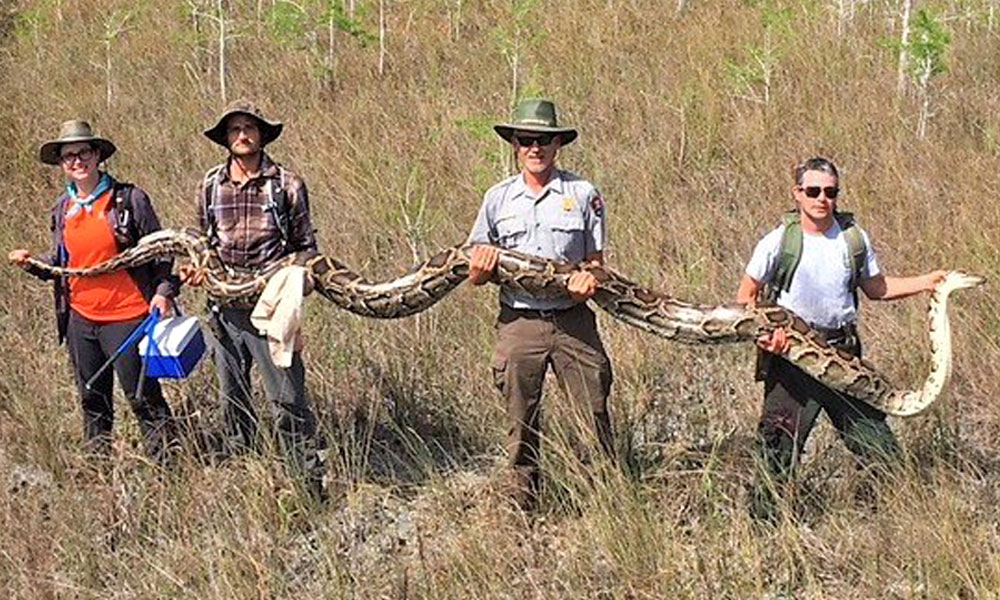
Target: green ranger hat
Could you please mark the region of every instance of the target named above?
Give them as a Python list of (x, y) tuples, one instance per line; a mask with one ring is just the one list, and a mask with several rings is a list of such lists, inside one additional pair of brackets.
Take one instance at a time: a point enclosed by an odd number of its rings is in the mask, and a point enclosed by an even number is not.
[(61, 147), (66, 144), (81, 142), (87, 142), (97, 150), (99, 157), (98, 162), (102, 162), (115, 153), (116, 147), (110, 140), (96, 136), (88, 122), (81, 120), (70, 120), (64, 122), (61, 126), (58, 138), (43, 143), (39, 150), (39, 158), (44, 164), (56, 165), (60, 164), (60, 155)]
[(269, 120), (265, 118), (261, 109), (256, 105), (246, 100), (240, 99), (232, 102), (224, 109), (222, 114), (214, 126), (204, 131), (204, 135), (214, 142), (228, 149), (226, 126), (229, 118), (238, 114), (249, 116), (256, 121), (261, 134), (261, 145), (264, 146), (271, 142), (281, 134), (283, 127), (281, 122)]
[(505, 140), (512, 143), (512, 138), (515, 132), (521, 131), (526, 132), (560, 134), (562, 139), (561, 145), (566, 146), (577, 138), (578, 133), (575, 128), (558, 126), (555, 104), (551, 101), (543, 99), (527, 99), (520, 102), (515, 109), (512, 122), (494, 125), (494, 130)]

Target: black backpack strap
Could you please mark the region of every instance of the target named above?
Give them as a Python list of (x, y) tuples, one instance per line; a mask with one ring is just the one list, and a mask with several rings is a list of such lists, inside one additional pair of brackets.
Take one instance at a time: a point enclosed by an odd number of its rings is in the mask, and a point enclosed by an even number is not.
[(283, 250), (288, 250), (291, 238), (290, 209), (285, 181), (285, 170), (278, 164), (279, 178), (269, 178), (266, 184), (268, 195), (268, 203), (264, 210), (271, 213), (280, 235)]
[(218, 244), (217, 225), (214, 210), (215, 199), (218, 195), (219, 181), (222, 171), (225, 167), (225, 163), (215, 166), (208, 171), (203, 179), (202, 186), (202, 193), (203, 207), (207, 228), (206, 234), (208, 235), (210, 242), (213, 246)]
[(134, 218), (134, 206), (132, 196), (135, 188), (133, 184), (126, 182), (115, 181), (113, 185), (113, 195), (114, 217), (113, 230), (115, 238), (120, 250), (134, 245), (138, 238), (138, 232)]

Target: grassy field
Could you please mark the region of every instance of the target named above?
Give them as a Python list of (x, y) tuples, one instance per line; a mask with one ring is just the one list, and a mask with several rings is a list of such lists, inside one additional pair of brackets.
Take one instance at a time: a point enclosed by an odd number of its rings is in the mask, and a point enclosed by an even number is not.
[[(102, 0), (1, 0), (0, 10), (0, 161), (8, 189), (0, 203), (0, 247), (46, 249), (49, 208), (61, 186), (60, 174), (37, 161), (37, 148), (66, 118), (85, 117), (120, 147), (108, 169), (148, 190), (166, 226), (193, 225), (195, 192), (205, 171), (225, 156), (199, 132), (213, 123), (225, 99), (250, 96), (287, 127), (270, 152), (307, 181), (321, 248), (373, 278), (401, 273), (416, 260), (467, 236), (485, 189), (511, 171), (509, 151), (490, 129), (524, 95), (550, 96), (582, 134), (559, 158), (601, 188), (611, 216), (611, 265), (683, 300), (730, 301), (755, 243), (790, 206), (791, 167), (809, 155), (828, 155), (842, 168), (843, 209), (855, 212), (891, 275), (957, 267), (1000, 281), (997, 241), (1000, 224), (1000, 5), (994, 0), (917, 0), (915, 9), (929, 9), (951, 38), (935, 46), (948, 69), (921, 82), (907, 71), (899, 89), (900, 2), (893, 0), (737, 0), (658, 2), (627, 0), (193, 0), (170, 2)], [(956, 352), (953, 380), (940, 402), (918, 417), (892, 422), (908, 458), (874, 503), (860, 501), (853, 461), (825, 420), (817, 427), (784, 519), (775, 528), (757, 528), (746, 511), (761, 390), (753, 381), (751, 347), (678, 347), (600, 316), (616, 379), (611, 401), (622, 465), (581, 466), (574, 457), (574, 412), (551, 381), (546, 392), (546, 485), (539, 513), (527, 519), (491, 493), (491, 479), (503, 460), (504, 407), (489, 382), (496, 289), (461, 289), (426, 314), (398, 322), (364, 321), (314, 297), (309, 302), (306, 358), (310, 392), (322, 420), (339, 503), (314, 513), (298, 495), (273, 452), (207, 467), (189, 450), (176, 469), (163, 473), (143, 460), (134, 420), (121, 401), (112, 464), (97, 474), (81, 457), (80, 414), (65, 351), (56, 345), (49, 288), (12, 267), (0, 269), (0, 596), (7, 598), (989, 598), (1000, 597), (1000, 412), (993, 406), (1000, 383), (1000, 312), (993, 287), (960, 294), (951, 310)], [(928, 369), (925, 298), (886, 304), (862, 303), (866, 355), (903, 388), (918, 387)], [(192, 380), (168, 387), (168, 399), (190, 431), (210, 427), (217, 421), (214, 373), (206, 362)], [(204, 297), (185, 292), (186, 309), (203, 311)]]

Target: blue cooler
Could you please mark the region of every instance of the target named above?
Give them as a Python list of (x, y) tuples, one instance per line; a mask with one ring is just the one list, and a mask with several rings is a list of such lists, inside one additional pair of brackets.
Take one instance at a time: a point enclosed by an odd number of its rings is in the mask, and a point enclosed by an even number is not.
[(205, 340), (196, 316), (166, 318), (157, 322), (152, 329), (153, 344), (149, 344), (150, 334), (145, 335), (139, 343), (139, 353), (147, 363), (146, 376), (152, 378), (169, 378), (178, 379), (185, 378), (192, 372), (205, 351)]

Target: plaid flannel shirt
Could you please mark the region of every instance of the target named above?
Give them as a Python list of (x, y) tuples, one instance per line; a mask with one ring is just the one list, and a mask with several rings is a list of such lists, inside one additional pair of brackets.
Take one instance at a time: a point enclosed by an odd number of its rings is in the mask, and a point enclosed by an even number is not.
[[(260, 173), (242, 184), (235, 183), (229, 176), (230, 157), (219, 172), (218, 189), (212, 201), (217, 249), (223, 262), (234, 267), (250, 269), (261, 267), (289, 253), (316, 249), (316, 242), (310, 218), (306, 186), (302, 179), (283, 167), (284, 179), (282, 185), (279, 166), (265, 153), (262, 157)], [(274, 191), (281, 185), (287, 195), (287, 217), (289, 221), (289, 238), (287, 247), (282, 247), (282, 237), (274, 211), (267, 209), (270, 200), (266, 183), (271, 180)], [(210, 224), (206, 212), (206, 185), (214, 185), (207, 176), (199, 190), (197, 201), (198, 225), (203, 233), (208, 233)]]

